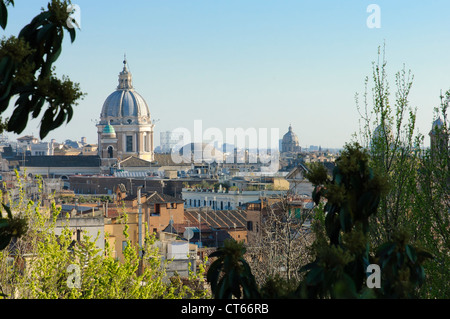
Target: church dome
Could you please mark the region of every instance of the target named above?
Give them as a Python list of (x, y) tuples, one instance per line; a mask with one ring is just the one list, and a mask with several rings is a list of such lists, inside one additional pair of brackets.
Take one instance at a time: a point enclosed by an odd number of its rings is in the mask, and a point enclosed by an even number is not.
[(297, 135), (293, 132), (292, 127), (293, 126), (289, 126), (289, 130), (288, 131), (283, 137), (282, 142), (288, 144), (294, 144), (298, 145), (299, 143)]
[(105, 126), (102, 132), (102, 135), (114, 138), (116, 137), (116, 133), (114, 127), (111, 125), (109, 124)]
[(439, 117), (433, 122), (432, 127), (432, 131), (441, 130), (442, 130), (444, 126), (444, 124), (443, 120)]
[(373, 132), (373, 138), (371, 138), (375, 141), (376, 139), (377, 141), (381, 139), (383, 141), (385, 140), (385, 136), (387, 135), (389, 140), (392, 141), (393, 141), (394, 138), (392, 130), (390, 126), (389, 125), (385, 125), (384, 130), (383, 132), (383, 125), (381, 124), (377, 126)]
[(282, 152), (298, 152), (301, 150), (299, 145), (299, 141), (297, 136), (293, 131), (292, 127), (290, 124), (288, 132), (283, 136), (282, 141)]
[(118, 123), (127, 124), (131, 124), (137, 121), (141, 123), (150, 122), (150, 112), (147, 103), (139, 93), (135, 91), (132, 85), (132, 78), (131, 73), (127, 70), (126, 61), (124, 60), (124, 66), (122, 71), (119, 75), (119, 84), (116, 90), (107, 97), (103, 105), (101, 113), (101, 119), (107, 123), (118, 124)]

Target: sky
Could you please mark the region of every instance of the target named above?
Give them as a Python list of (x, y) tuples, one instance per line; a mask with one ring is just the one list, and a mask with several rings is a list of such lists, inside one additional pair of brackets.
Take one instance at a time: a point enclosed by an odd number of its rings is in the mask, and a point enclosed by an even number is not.
[[(404, 67), (415, 75), (410, 97), (410, 105), (417, 108), (417, 131), (426, 136), (424, 145), (429, 145), (428, 133), (433, 119), (433, 109), (440, 104), (439, 93), (450, 89), (450, 36), (450, 1), (372, 1), (352, 0), (345, 1), (257, 0), (136, 0), (132, 1), (72, 0), (80, 9), (80, 25), (75, 42), (70, 44), (68, 33), (64, 41), (62, 53), (55, 65), (57, 76), (68, 75), (88, 95), (75, 107), (72, 121), (50, 133), (43, 141), (87, 138), (88, 143), (97, 143), (96, 123), (99, 119), (103, 102), (116, 88), (125, 52), (135, 89), (146, 101), (155, 124), (154, 144), (159, 145), (159, 133), (183, 127), (193, 131), (194, 120), (201, 120), (203, 129), (217, 128), (225, 133), (226, 128), (279, 128), (280, 139), (292, 124), (301, 146), (320, 145), (324, 148), (338, 148), (351, 141), (353, 134), (359, 132), (355, 93), (364, 93), (364, 78), (372, 75), (372, 62), (377, 59), (377, 48), (385, 43), (392, 104), (395, 91), (395, 73)], [(8, 27), (1, 35), (16, 35), (49, 1), (17, 0), (14, 7), (9, 7)], [(367, 21), (375, 11), (366, 12), (369, 4), (376, 4), (380, 10), (379, 28), (369, 28)], [(39, 137), (39, 122), (33, 119), (21, 135), (8, 134), (10, 140), (28, 134)]]

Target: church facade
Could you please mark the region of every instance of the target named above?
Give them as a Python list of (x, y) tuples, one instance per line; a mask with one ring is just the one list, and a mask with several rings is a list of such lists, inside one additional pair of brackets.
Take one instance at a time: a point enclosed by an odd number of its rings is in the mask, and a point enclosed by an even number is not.
[(100, 120), (97, 125), (98, 141), (98, 153), (102, 160), (102, 166), (110, 166), (128, 157), (133, 156), (143, 160), (152, 161), (154, 160), (153, 130), (154, 126), (147, 103), (141, 95), (134, 90), (132, 83), (132, 76), (127, 67), (126, 58), (123, 62), (123, 69), (119, 74), (119, 83), (115, 91), (108, 96), (103, 105), (100, 116)]

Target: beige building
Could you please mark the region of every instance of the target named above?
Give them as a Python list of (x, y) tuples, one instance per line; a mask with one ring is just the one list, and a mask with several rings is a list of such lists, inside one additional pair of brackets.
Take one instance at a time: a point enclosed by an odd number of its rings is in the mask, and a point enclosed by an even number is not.
[[(123, 256), (123, 250), (126, 244), (126, 239), (123, 233), (124, 228), (123, 219), (123, 213), (126, 212), (128, 220), (128, 233), (131, 243), (137, 245), (139, 242), (139, 208), (137, 195), (130, 195), (123, 197), (125, 193), (118, 187), (116, 194), (117, 198), (122, 199), (124, 205), (122, 208), (119, 202), (115, 207), (109, 207), (105, 223), (105, 232), (109, 235), (108, 239), (110, 245), (113, 249), (114, 254), (118, 259), (122, 260)], [(146, 194), (142, 192), (141, 197), (142, 227), (142, 240), (145, 236), (145, 231), (144, 226), (147, 225), (149, 233), (159, 233), (167, 227), (172, 220), (175, 223), (180, 223), (184, 221), (184, 205), (183, 201), (174, 197), (156, 192)]]

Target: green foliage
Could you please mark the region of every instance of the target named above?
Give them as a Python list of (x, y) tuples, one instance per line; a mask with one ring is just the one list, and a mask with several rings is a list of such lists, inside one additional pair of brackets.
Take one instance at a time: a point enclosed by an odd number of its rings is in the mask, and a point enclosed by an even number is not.
[[(359, 136), (369, 150), (370, 164), (376, 172), (385, 177), (389, 190), (380, 200), (377, 213), (370, 218), (370, 242), (374, 247), (386, 242), (394, 242), (400, 229), (410, 234), (410, 240), (414, 245), (426, 248), (435, 258), (423, 265), (427, 273), (427, 277), (418, 295), (428, 298), (448, 298), (450, 294), (449, 285), (450, 271), (447, 265), (450, 261), (450, 242), (448, 232), (450, 225), (450, 207), (449, 192), (450, 170), (448, 148), (447, 108), (450, 97), (450, 90), (441, 96), (441, 106), (435, 109), (435, 119), (439, 116), (443, 119), (443, 127), (436, 134), (442, 141), (435, 150), (428, 149), (424, 150), (422, 146), (424, 138), (420, 133), (415, 133), (416, 109), (410, 107), (408, 99), (412, 86), (413, 78), (410, 71), (406, 71), (404, 67), (395, 76), (396, 91), (395, 101), (391, 102), (384, 50), (378, 50), (378, 62), (373, 64), (373, 87), (368, 90), (368, 77), (366, 81), (366, 90), (364, 96), (364, 109), (357, 103), (363, 126)], [(373, 105), (369, 108), (368, 101), (373, 101)], [(368, 92), (372, 92), (372, 98), (368, 98)]]
[(267, 278), (266, 282), (261, 286), (260, 290), (261, 298), (264, 299), (289, 299), (295, 297), (295, 292), (297, 288), (297, 283), (292, 281), (287, 280), (278, 274), (273, 277)]
[(306, 178), (315, 186), (323, 184), (328, 178), (328, 174), (326, 169), (323, 164), (319, 163), (311, 163), (309, 166), (309, 170), (305, 175)]
[(375, 259), (383, 268), (381, 281), (382, 285), (381, 290), (382, 297), (393, 298), (413, 298), (417, 297), (417, 292), (415, 288), (423, 284), (425, 277), (423, 262), (427, 259), (433, 259), (432, 255), (425, 250), (414, 247), (409, 244), (409, 235), (405, 232), (398, 232), (392, 242), (388, 242), (379, 247), (376, 254)]
[[(450, 235), (448, 231), (450, 228), (450, 200), (449, 194), (450, 182), (450, 158), (447, 147), (445, 150), (445, 143), (437, 143), (437, 147), (433, 149), (428, 149), (423, 152), (418, 171), (418, 190), (414, 200), (416, 209), (412, 211), (411, 217), (417, 220), (418, 226), (414, 232), (411, 232), (413, 238), (417, 238), (421, 245), (433, 254), (435, 258), (430, 262), (424, 265), (427, 276), (426, 280), (420, 292), (420, 296), (424, 298), (441, 298), (446, 299), (450, 298), (450, 287), (448, 283), (450, 279), (450, 269), (448, 266), (450, 263)], [(440, 117), (444, 119), (442, 128), (435, 128), (435, 133), (439, 140), (448, 140), (447, 110), (450, 97), (450, 89), (441, 98), (441, 103), (440, 107), (435, 109), (435, 118)]]
[(244, 244), (229, 239), (225, 241), (224, 246), (220, 248), (209, 256), (211, 258), (217, 258), (210, 266), (207, 275), (207, 280), (211, 285), (211, 289), (213, 294), (216, 299), (230, 299), (233, 297), (240, 299), (241, 297), (245, 299), (260, 297), (254, 277), (248, 264), (243, 257), (245, 250)]
[(7, 218), (3, 218), (0, 210), (0, 250), (5, 249), (9, 244), (12, 238), (15, 237), (17, 238), (21, 236), (26, 232), (27, 228), (27, 224), (25, 219), (21, 217), (17, 216), (13, 216), (10, 208), (7, 205), (3, 204), (2, 205), (7, 214)]
[[(156, 238), (146, 230), (142, 251), (144, 256), (139, 258), (139, 248), (129, 240), (127, 220), (125, 213), (124, 234), (129, 243), (123, 252), (124, 257), (122, 261), (116, 259), (109, 244), (108, 234), (105, 239), (105, 248), (103, 252), (96, 244), (100, 232), (94, 238), (84, 233), (80, 241), (75, 241), (73, 229), (69, 224), (69, 214), (65, 218), (60, 216), (60, 209), (53, 203), (49, 209), (42, 208), (40, 202), (35, 203), (27, 200), (22, 187), (20, 186), (20, 199), (11, 204), (11, 211), (21, 211), (28, 225), (25, 232), (20, 238), (16, 238), (13, 245), (7, 250), (0, 251), (0, 294), (5, 298), (50, 299), (94, 299), (187, 298), (205, 298), (205, 290), (202, 286), (204, 267), (200, 265), (200, 272), (191, 272), (182, 284), (176, 287), (167, 282), (165, 268), (168, 262), (163, 262), (155, 244)], [(75, 278), (70, 266), (80, 270), (79, 276)], [(56, 227), (57, 222), (63, 223), (61, 227)]]
[[(17, 97), (14, 110), (10, 118), (0, 127), (19, 134), (25, 129), (30, 113), (33, 119), (39, 116), (45, 103), (49, 105), (41, 118), (40, 133), (40, 139), (44, 138), (50, 131), (56, 129), (65, 122), (69, 123), (73, 115), (73, 107), (84, 94), (80, 91), (79, 84), (72, 82), (69, 78), (64, 76), (60, 80), (55, 76), (53, 65), (61, 54), (64, 31), (68, 32), (73, 43), (75, 39), (75, 29), (68, 27), (66, 22), (70, 13), (66, 10), (70, 2), (53, 0), (48, 5), (47, 10), (44, 10), (22, 29), (17, 37), (2, 38), (0, 45), (0, 114), (7, 109), (12, 98)], [(5, 2), (0, 0), (0, 26), (4, 29), (7, 23), (7, 10)]]
[[(387, 190), (385, 183), (385, 179), (378, 175), (369, 165), (369, 155), (355, 142), (353, 145), (346, 145), (340, 157), (336, 162), (332, 180), (325, 180), (322, 185), (317, 185), (315, 191), (315, 201), (318, 202), (323, 197), (327, 200), (324, 208), (326, 215), (324, 223), (315, 223), (316, 240), (312, 247), (317, 257), (313, 262), (305, 266), (300, 270), (306, 272), (304, 281), (300, 285), (297, 292), (301, 297), (314, 298), (363, 298), (379, 296), (384, 298), (407, 297), (412, 297), (416, 288), (422, 284), (424, 279), (423, 263), (426, 259), (431, 258), (430, 254), (407, 243), (407, 238), (403, 237), (399, 250), (389, 249), (397, 244), (389, 243), (380, 247), (375, 257), (370, 255), (369, 234), (369, 218), (376, 214), (381, 197)], [(370, 292), (365, 285), (367, 266), (373, 263), (379, 264), (381, 268), (383, 286), (380, 291)], [(398, 286), (402, 288), (400, 296)], [(321, 227), (325, 229), (325, 233), (321, 231)]]

